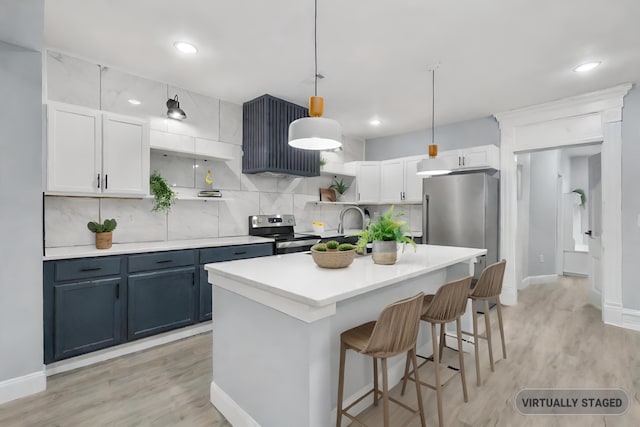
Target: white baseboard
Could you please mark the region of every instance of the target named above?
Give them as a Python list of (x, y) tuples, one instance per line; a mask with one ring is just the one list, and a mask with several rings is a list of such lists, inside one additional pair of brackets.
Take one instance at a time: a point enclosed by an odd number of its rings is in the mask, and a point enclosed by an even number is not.
[(47, 365), (45, 370), (46, 376), (52, 375), (91, 365), (111, 359), (168, 343), (207, 332), (212, 330), (212, 322), (208, 321), (176, 330), (168, 332), (105, 349), (74, 357)]
[(558, 274), (554, 274), (550, 275), (528, 276), (522, 280), (522, 290), (530, 285), (534, 285), (550, 283), (554, 282), (558, 280)]
[(640, 331), (640, 310), (622, 308), (622, 327), (633, 330)]
[(243, 409), (212, 380), (210, 387), (210, 401), (216, 408), (227, 420), (234, 427), (261, 427), (259, 423), (254, 419)]
[(38, 371), (30, 374), (0, 382), (0, 404), (41, 392), (46, 390), (46, 377), (44, 371)]
[(623, 311), (627, 310), (618, 305), (613, 305), (605, 301), (603, 305), (602, 311), (603, 321), (606, 324), (615, 325), (613, 326), (623, 327)]

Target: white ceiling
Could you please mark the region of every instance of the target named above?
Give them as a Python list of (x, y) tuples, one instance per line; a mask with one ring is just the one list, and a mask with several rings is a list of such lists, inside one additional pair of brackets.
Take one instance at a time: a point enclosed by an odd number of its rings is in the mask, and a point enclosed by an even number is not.
[[(318, 30), (319, 72), (327, 77), (319, 83), (319, 94), (325, 98), (325, 116), (339, 120), (346, 135), (368, 138), (430, 128), (431, 98), (430, 64), (441, 63), (436, 75), (436, 125), (477, 118), (512, 109), (532, 105), (640, 79), (640, 0), (318, 0)], [(180, 86), (239, 104), (265, 93), (305, 105), (313, 90), (313, 0), (45, 0), (45, 45), (56, 49), (149, 78)], [(200, 49), (197, 55), (188, 57), (174, 50), (173, 41), (191, 41)], [(571, 71), (578, 64), (593, 60), (603, 61), (601, 66), (586, 75)], [(375, 128), (367, 122), (375, 116), (383, 123)]]

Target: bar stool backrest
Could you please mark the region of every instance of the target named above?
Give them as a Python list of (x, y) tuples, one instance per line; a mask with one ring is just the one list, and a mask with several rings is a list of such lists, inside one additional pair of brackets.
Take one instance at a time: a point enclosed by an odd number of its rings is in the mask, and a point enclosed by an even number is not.
[(434, 323), (449, 323), (465, 313), (472, 277), (471, 275), (464, 278), (447, 283), (441, 286), (437, 291), (431, 302), (422, 316), (423, 320)]
[(494, 297), (500, 294), (501, 292), (503, 280), (506, 264), (506, 260), (502, 260), (486, 267), (482, 272), (476, 286), (472, 289), (471, 296), (481, 298), (485, 298)]
[(361, 352), (373, 357), (382, 358), (391, 357), (398, 354), (406, 352), (415, 346), (419, 329), (420, 317), (422, 309), (423, 293), (419, 293), (414, 297), (395, 302), (387, 306), (381, 313), (372, 333), (366, 348)]

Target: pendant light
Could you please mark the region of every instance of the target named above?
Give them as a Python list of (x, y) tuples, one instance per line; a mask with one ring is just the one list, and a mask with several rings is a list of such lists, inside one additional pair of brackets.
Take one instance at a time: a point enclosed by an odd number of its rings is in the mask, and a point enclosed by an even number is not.
[(429, 159), (420, 160), (417, 165), (417, 175), (426, 176), (431, 176), (448, 174), (452, 171), (446, 168), (437, 157), (438, 151), (438, 147), (435, 143), (435, 72), (437, 65), (431, 69), (432, 77), (432, 106), (431, 129), (431, 143), (428, 148)]
[(292, 122), (289, 127), (288, 138), (288, 144), (292, 147), (309, 150), (330, 150), (338, 148), (342, 146), (342, 133), (340, 124), (334, 120), (321, 117), (323, 113), (323, 98), (317, 95), (318, 74), (317, 47), (317, 0), (314, 0), (314, 62), (315, 66), (314, 85), (315, 90), (313, 96), (309, 98), (309, 117), (300, 118)]

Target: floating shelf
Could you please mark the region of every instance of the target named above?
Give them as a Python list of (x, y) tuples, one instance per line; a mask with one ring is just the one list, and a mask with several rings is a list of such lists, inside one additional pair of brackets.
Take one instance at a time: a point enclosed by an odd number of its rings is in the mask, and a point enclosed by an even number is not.
[(308, 202), (309, 203), (313, 203), (317, 205), (364, 205), (371, 206), (394, 205), (420, 205), (423, 203), (420, 201), (403, 201), (391, 202), (369, 201), (371, 202), (363, 201), (350, 201), (335, 202), (313, 201)]

